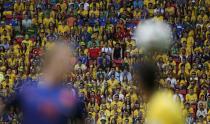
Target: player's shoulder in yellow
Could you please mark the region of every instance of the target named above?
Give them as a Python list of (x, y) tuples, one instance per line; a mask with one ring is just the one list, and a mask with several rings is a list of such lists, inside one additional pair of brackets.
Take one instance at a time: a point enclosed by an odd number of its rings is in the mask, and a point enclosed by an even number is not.
[(182, 115), (182, 113), (181, 104), (173, 99), (173, 93), (167, 90), (160, 90), (162, 91), (157, 91), (151, 98), (148, 104), (148, 109), (146, 117), (146, 120), (148, 124), (184, 124), (184, 115)]

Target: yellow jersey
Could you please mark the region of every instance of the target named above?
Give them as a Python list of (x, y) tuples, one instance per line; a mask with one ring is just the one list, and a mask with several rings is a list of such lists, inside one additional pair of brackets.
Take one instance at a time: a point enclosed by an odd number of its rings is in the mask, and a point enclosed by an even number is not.
[(157, 91), (153, 96), (149, 102), (148, 105), (148, 109), (146, 115), (146, 124), (184, 124), (184, 119), (185, 121), (183, 114), (182, 116), (182, 111), (181, 104), (176, 101), (173, 99), (173, 95), (171, 92), (167, 91)]

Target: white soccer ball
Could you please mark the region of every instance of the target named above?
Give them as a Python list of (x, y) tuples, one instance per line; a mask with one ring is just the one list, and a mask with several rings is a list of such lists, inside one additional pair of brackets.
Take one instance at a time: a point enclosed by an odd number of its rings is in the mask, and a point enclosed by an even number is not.
[(172, 40), (172, 32), (170, 27), (167, 23), (163, 22), (159, 22), (151, 19), (144, 21), (138, 25), (135, 31), (134, 38), (135, 36), (137, 46), (142, 48), (147, 51), (149, 50), (153, 50), (158, 51), (167, 50), (168, 49), (170, 44)]

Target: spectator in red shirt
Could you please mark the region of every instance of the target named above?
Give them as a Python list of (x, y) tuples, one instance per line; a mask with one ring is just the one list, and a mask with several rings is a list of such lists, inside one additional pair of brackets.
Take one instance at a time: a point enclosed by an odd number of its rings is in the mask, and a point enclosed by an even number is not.
[(68, 19), (67, 17), (67, 25), (70, 27), (72, 27), (74, 24), (76, 20), (76, 19), (72, 14), (71, 12)]
[(88, 49), (88, 52), (90, 59), (95, 60), (96, 60), (99, 55), (100, 55), (100, 51), (101, 51), (99, 47), (96, 47), (96, 43), (94, 42), (93, 41), (92, 47)]

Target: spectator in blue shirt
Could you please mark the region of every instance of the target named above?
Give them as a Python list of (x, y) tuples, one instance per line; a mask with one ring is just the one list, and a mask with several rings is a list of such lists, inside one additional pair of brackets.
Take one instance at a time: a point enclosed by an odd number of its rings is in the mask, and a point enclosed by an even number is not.
[(136, 26), (134, 23), (133, 24), (131, 19), (127, 19), (126, 23), (126, 27), (127, 29), (131, 29), (135, 27)]
[(57, 4), (58, 0), (50, 0), (50, 3), (54, 5)]
[(96, 24), (97, 20), (94, 14), (91, 14), (88, 20), (89, 25), (92, 26), (92, 27)]
[(100, 57), (98, 57), (97, 62), (98, 66), (101, 66), (105, 64), (106, 67), (110, 66), (111, 61), (110, 60), (109, 58), (111, 57), (107, 57), (105, 52), (102, 52)]
[(178, 18), (175, 24), (176, 28), (176, 32), (179, 37), (180, 39), (182, 35), (183, 30), (184, 32), (184, 27), (182, 22), (181, 22), (180, 18)]
[(1, 43), (0, 46), (3, 46), (5, 50), (8, 50), (10, 46), (9, 43), (9, 42), (7, 38), (4, 38), (3, 41), (2, 45)]
[(118, 22), (118, 20), (116, 16), (112, 16), (111, 18), (110, 16), (110, 23), (114, 25), (116, 25)]
[(53, 30), (50, 30), (50, 33), (46, 36), (47, 38), (47, 40), (52, 41), (54, 41), (58, 39), (58, 37), (54, 32)]
[(91, 34), (87, 32), (87, 27), (84, 27), (84, 31), (82, 32), (81, 37), (84, 37), (84, 40), (86, 43), (90, 41), (91, 39)]
[(126, 67), (128, 66), (124, 67), (124, 69), (120, 74), (120, 81), (122, 82), (124, 78), (125, 76), (129, 82), (130, 80), (131, 82), (132, 78), (131, 74), (128, 70), (128, 67)]
[(81, 17), (81, 15), (76, 16), (78, 17), (77, 20), (76, 24), (79, 26), (82, 26), (84, 23), (84, 21)]
[(87, 65), (88, 63), (88, 59), (87, 55), (84, 54), (84, 52), (81, 52), (79, 58), (79, 59), (83, 65), (84, 64)]
[(141, 8), (142, 7), (144, 3), (143, 4), (143, 0), (133, 0), (133, 7), (136, 8)]
[(13, 18), (10, 22), (10, 24), (14, 27), (18, 26), (18, 21), (16, 17), (16, 14), (13, 14)]
[(104, 26), (102, 27), (106, 26), (106, 21), (107, 23), (106, 18), (105, 16), (101, 16), (98, 20), (100, 26)]
[(120, 69), (116, 70), (115, 67), (112, 67), (108, 74), (108, 78), (110, 79), (114, 74), (115, 80), (116, 78), (119, 82), (120, 80)]

